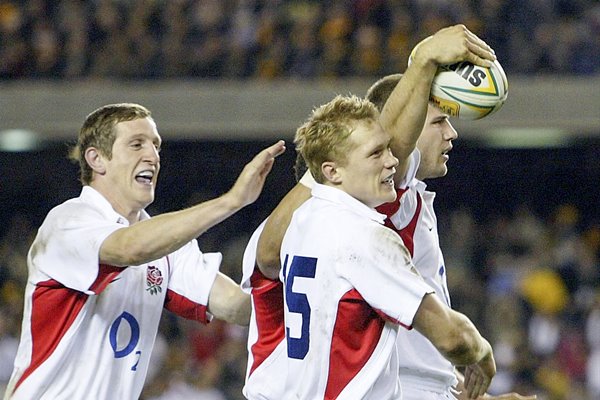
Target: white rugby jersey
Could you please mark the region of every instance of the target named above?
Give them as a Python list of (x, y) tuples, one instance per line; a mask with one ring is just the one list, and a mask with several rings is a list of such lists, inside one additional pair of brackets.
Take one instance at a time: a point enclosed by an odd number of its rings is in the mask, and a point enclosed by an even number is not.
[(399, 324), (409, 328), (424, 295), (434, 291), (414, 273), (408, 252), (397, 234), (383, 226), (384, 216), (342, 191), (331, 187), (315, 184), (312, 191), (313, 196), (295, 212), (282, 244), (281, 255), (283, 266), (280, 278), (284, 283), (285, 317), (288, 370), (284, 399), (399, 399), (401, 395), (398, 376), (398, 355), (395, 344)]
[[(446, 268), (438, 237), (437, 220), (433, 205), (435, 193), (426, 191), (426, 184), (415, 177), (420, 161), (420, 153), (416, 149), (411, 156), (409, 168), (404, 181), (397, 185), (397, 201), (377, 207), (378, 211), (387, 215), (385, 225), (398, 233), (409, 250), (415, 267), (427, 283), (431, 286), (442, 301), (450, 307), (450, 300), (446, 277)], [(419, 388), (426, 391), (446, 392), (457, 383), (454, 366), (440, 354), (431, 342), (418, 332), (402, 330), (399, 334), (397, 342), (400, 354), (405, 355), (399, 359), (399, 368), (402, 385)]]
[(127, 220), (115, 212), (104, 197), (89, 186), (84, 186), (79, 197), (67, 201), (51, 210), (40, 228), (28, 255), (29, 278), (26, 285), (22, 333), (14, 368), (5, 399), (137, 399), (142, 390), (163, 306), (186, 318), (207, 322), (209, 318), (206, 309), (209, 294), (222, 258), (219, 253), (202, 254), (194, 240), (170, 255), (143, 265), (121, 268), (98, 263), (100, 245), (114, 231), (128, 225)]
[(279, 400), (283, 398), (283, 392), (285, 388), (286, 364), (286, 348), (284, 338), (283, 284), (278, 280), (272, 280), (264, 276), (256, 265), (256, 256), (258, 240), (264, 228), (266, 219), (253, 233), (245, 250), (242, 263), (243, 273), (241, 284), (242, 289), (251, 295), (252, 303), (252, 311), (250, 320), (247, 346), (248, 350), (248, 360), (245, 383), (243, 393), (246, 398), (253, 400)]

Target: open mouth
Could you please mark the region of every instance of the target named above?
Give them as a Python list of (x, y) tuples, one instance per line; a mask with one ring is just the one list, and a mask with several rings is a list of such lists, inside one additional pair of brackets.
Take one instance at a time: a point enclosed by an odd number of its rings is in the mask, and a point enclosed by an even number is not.
[(135, 176), (135, 180), (140, 183), (147, 185), (151, 185), (153, 180), (154, 175), (154, 171), (148, 170), (141, 172)]
[(394, 183), (394, 174), (392, 174), (382, 181), (383, 184), (388, 185), (392, 187), (393, 187)]
[(449, 154), (448, 154), (452, 149), (453, 148), (449, 148), (445, 150), (441, 153), (441, 154), (444, 159), (448, 160), (449, 158)]

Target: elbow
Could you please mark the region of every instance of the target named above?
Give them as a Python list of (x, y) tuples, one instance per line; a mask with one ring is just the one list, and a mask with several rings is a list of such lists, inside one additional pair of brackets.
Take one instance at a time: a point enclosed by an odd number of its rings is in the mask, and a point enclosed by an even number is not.
[(261, 252), (259, 247), (259, 251), (257, 253), (257, 260), (256, 258), (257, 265), (261, 273), (266, 277), (270, 279), (275, 280), (279, 278), (280, 262), (279, 255), (274, 256), (266, 252)]

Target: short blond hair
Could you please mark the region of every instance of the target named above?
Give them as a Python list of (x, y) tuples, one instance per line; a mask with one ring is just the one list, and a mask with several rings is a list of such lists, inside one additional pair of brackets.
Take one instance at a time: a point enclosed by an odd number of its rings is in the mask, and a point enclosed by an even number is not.
[(111, 159), (112, 157), (112, 147), (115, 141), (116, 135), (114, 128), (118, 123), (128, 121), (145, 118), (151, 118), (151, 112), (146, 108), (138, 104), (130, 103), (119, 103), (106, 105), (95, 110), (87, 116), (79, 132), (77, 143), (70, 151), (69, 158), (80, 165), (80, 180), (83, 185), (87, 185), (91, 183), (93, 171), (87, 163), (85, 159), (85, 153), (88, 148), (93, 147), (97, 149), (103, 155)]
[(369, 101), (353, 95), (347, 96), (338, 95), (333, 100), (315, 109), (307, 121), (297, 130), (294, 141), (297, 151), (301, 154), (316, 182), (321, 183), (326, 181), (321, 169), (322, 164), (327, 161), (334, 161), (342, 164), (346, 163), (346, 155), (351, 148), (351, 143), (347, 140), (359, 122), (378, 121), (379, 113), (375, 106)]

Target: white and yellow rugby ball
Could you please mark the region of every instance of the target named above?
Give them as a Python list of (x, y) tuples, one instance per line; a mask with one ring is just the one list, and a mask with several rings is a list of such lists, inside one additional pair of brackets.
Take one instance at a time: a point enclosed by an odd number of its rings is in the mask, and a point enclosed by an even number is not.
[(467, 120), (477, 120), (490, 115), (499, 110), (507, 99), (508, 89), (508, 81), (503, 69), (497, 59), (490, 68), (480, 67), (466, 61), (450, 65), (440, 66), (433, 81), (429, 100), (449, 116)]

